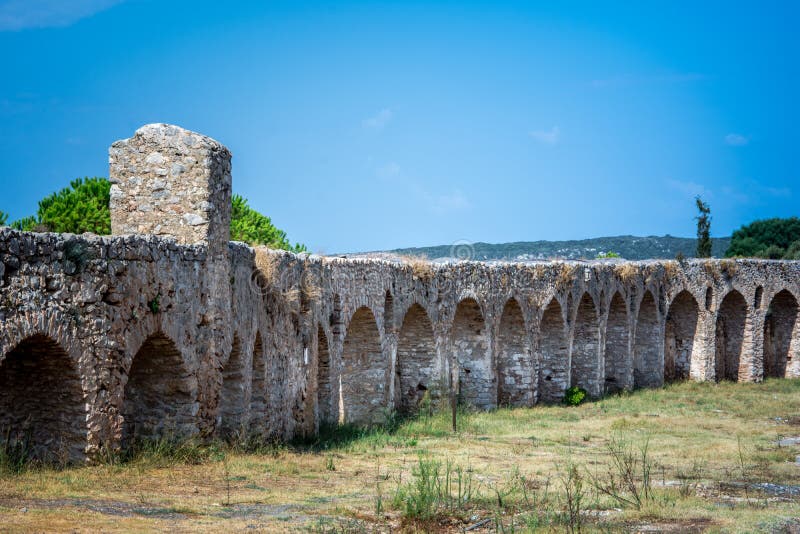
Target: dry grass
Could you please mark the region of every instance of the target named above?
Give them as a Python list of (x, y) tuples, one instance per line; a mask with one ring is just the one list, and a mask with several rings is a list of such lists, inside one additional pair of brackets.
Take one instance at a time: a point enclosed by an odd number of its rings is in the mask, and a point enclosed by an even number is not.
[(678, 278), (682, 271), (679, 262), (675, 261), (668, 261), (663, 263), (665, 278), (672, 280)]
[(414, 278), (424, 281), (428, 281), (432, 279), (435, 273), (431, 262), (425, 256), (398, 255), (398, 260), (403, 264), (409, 267)]
[[(421, 531), (457, 532), (483, 518), (492, 519), (481, 532), (514, 529), (518, 532), (564, 532), (562, 474), (566, 465), (575, 465), (584, 481), (585, 532), (646, 530), (747, 532), (777, 530), (785, 519), (799, 516), (798, 499), (781, 499), (742, 486), (751, 483), (800, 484), (800, 470), (793, 462), (800, 449), (775, 445), (780, 436), (800, 436), (800, 380), (769, 380), (762, 384), (708, 384), (684, 383), (612, 397), (575, 407), (552, 406), (460, 414), (458, 434), (450, 433), (448, 413), (405, 421), (390, 429), (357, 430), (345, 426), (312, 443), (273, 447), (258, 454), (238, 453), (226, 448), (208, 448), (205, 460), (195, 466), (145, 456), (124, 464), (32, 471), (4, 476), (0, 488), (0, 510), (4, 531), (132, 531), (153, 530), (187, 531), (324, 531), (328, 532)], [(422, 523), (409, 518), (396, 495), (405, 495), (419, 468), (421, 458), (466, 468), (475, 489), (469, 503)], [(654, 497), (639, 508), (621, 507), (593, 491), (589, 479), (610, 469), (608, 444), (617, 435), (637, 445), (649, 438)]]
[(634, 264), (630, 263), (623, 263), (625, 264), (618, 265), (614, 267), (614, 271), (621, 281), (625, 283), (628, 283), (632, 281), (640, 274), (638, 266)]
[(738, 265), (735, 260), (731, 259), (724, 259), (720, 261), (720, 269), (727, 279), (731, 279), (737, 273), (738, 269)]
[(270, 253), (269, 249), (262, 247), (255, 248), (255, 266), (263, 277), (267, 284), (273, 285), (277, 279), (277, 272), (280, 261), (280, 257), (274, 253)]
[(556, 280), (556, 288), (560, 290), (564, 290), (571, 287), (574, 283), (575, 279), (576, 267), (565, 263), (560, 266), (558, 274)]

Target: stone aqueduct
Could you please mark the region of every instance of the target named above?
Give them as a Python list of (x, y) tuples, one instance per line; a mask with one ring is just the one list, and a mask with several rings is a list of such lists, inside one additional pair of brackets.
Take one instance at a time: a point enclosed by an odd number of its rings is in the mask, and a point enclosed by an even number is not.
[(319, 257), (256, 249), (229, 240), (231, 180), (229, 151), (214, 140), (170, 125), (148, 125), (110, 147), (112, 237), (25, 233), (0, 229), (0, 426), (5, 440), (26, 439), (36, 455), (77, 460), (122, 447), (137, 437), (198, 435), (204, 437), (243, 430), (279, 439), (316, 432), (322, 423), (378, 423), (389, 410), (413, 411), (426, 392), (436, 401), (457, 389), (461, 402), (481, 409), (559, 401), (568, 385), (580, 385), (595, 397), (614, 390), (649, 387), (680, 379), (758, 381), (770, 376), (800, 377), (800, 262), (745, 260), (538, 262), (461, 262), (430, 264), (377, 259)]

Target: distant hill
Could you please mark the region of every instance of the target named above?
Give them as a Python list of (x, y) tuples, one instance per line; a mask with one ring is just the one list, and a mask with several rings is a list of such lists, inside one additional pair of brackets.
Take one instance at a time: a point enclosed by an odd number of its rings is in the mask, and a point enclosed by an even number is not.
[[(451, 245), (398, 249), (387, 251), (391, 253), (424, 256), (430, 259), (437, 259), (453, 257), (469, 257), (476, 260), (527, 260), (560, 258), (565, 259), (595, 259), (599, 253), (615, 252), (623, 258), (632, 260), (649, 259), (674, 259), (678, 253), (682, 253), (686, 258), (695, 256), (696, 239), (667, 236), (627, 236), (603, 237), (582, 240), (517, 242), (497, 244), (481, 243), (459, 243)], [(713, 238), (712, 254), (716, 257), (723, 257), (732, 240), (728, 237), (723, 238)]]

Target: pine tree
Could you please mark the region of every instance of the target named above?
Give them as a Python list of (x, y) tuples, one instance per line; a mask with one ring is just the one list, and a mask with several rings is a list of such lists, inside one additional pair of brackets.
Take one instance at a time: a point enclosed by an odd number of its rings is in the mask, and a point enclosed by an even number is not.
[(698, 196), (695, 199), (699, 214), (695, 219), (697, 220), (697, 243), (696, 256), (699, 258), (707, 258), (711, 256), (712, 246), (712, 242), (710, 236), (710, 226), (711, 222), (710, 211), (710, 206)]

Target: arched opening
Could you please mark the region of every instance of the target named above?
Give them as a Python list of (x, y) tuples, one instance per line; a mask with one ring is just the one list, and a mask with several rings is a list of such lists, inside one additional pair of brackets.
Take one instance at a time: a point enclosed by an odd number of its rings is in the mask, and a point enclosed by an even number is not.
[(655, 299), (651, 291), (646, 291), (640, 304), (635, 329), (634, 358), (634, 387), (655, 387), (663, 385), (663, 370), (659, 353), (660, 349), (660, 342), (658, 312)]
[(738, 381), (741, 356), (744, 343), (744, 335), (747, 316), (747, 304), (743, 296), (737, 290), (732, 290), (725, 297), (720, 305), (716, 322), (715, 349), (715, 368), (717, 381), (726, 380)]
[(597, 397), (601, 394), (599, 371), (599, 352), (600, 346), (598, 316), (593, 300), (588, 293), (584, 293), (578, 306), (575, 323), (572, 346), (570, 374), (571, 378), (570, 385), (584, 388), (590, 396)]
[(790, 365), (797, 358), (800, 351), (800, 325), (798, 321), (798, 303), (794, 296), (787, 290), (783, 290), (775, 295), (770, 304), (766, 315), (764, 327), (764, 377), (786, 377)]
[(343, 403), (341, 418), (342, 423), (364, 424), (381, 422), (382, 411), (385, 406), (385, 388), (388, 366), (383, 357), (379, 331), (372, 310), (366, 307), (361, 307), (354, 314), (347, 329), (342, 356), (343, 370), (341, 378), (341, 398)]
[(529, 337), (526, 330), (523, 312), (516, 299), (512, 298), (505, 304), (499, 327), (497, 363), (498, 373), (498, 405), (507, 406), (530, 406), (534, 404), (535, 394), (533, 380), (534, 372)]
[(0, 438), (7, 453), (45, 462), (61, 462), (76, 461), (83, 458), (87, 439), (86, 407), (80, 377), (70, 358), (58, 343), (45, 335), (34, 335), (24, 340), (8, 353), (0, 364)]
[(479, 304), (473, 298), (468, 298), (458, 303), (452, 329), (452, 344), (457, 365), (459, 369), (459, 400), (467, 405), (485, 409), (495, 407), (496, 395), (492, 395), (492, 373), (489, 352), (489, 347), (487, 331)]
[(332, 416), (332, 405), (333, 399), (331, 393), (331, 367), (329, 347), (327, 337), (322, 326), (320, 325), (317, 332), (317, 401), (319, 421), (322, 424), (330, 423), (334, 422)]
[(538, 387), (540, 399), (544, 402), (557, 402), (562, 400), (567, 386), (568, 374), (567, 370), (568, 360), (568, 347), (561, 305), (554, 297), (545, 310), (540, 323), (540, 336), (539, 345), (540, 359), (539, 382)]
[(391, 293), (388, 289), (385, 294), (384, 305), (384, 329), (386, 333), (394, 332), (394, 301)]
[(263, 433), (266, 429), (265, 427), (267, 419), (267, 396), (266, 355), (262, 338), (260, 332), (256, 332), (256, 335), (253, 347), (251, 364), (252, 368), (249, 419), (249, 426), (252, 433)]
[(436, 348), (432, 325), (424, 308), (418, 304), (413, 304), (404, 317), (398, 340), (396, 372), (396, 390), (397, 400), (396, 405), (399, 412), (404, 413), (413, 413), (417, 411), (419, 404), (427, 393), (431, 400), (437, 400), (440, 392), (440, 384), (435, 384), (437, 367)]
[(664, 381), (684, 380), (689, 379), (695, 338), (698, 322), (698, 304), (691, 293), (685, 290), (679, 293), (672, 302), (669, 309), (665, 325), (664, 364)]
[(220, 392), (219, 409), (219, 421), (218, 428), (223, 437), (229, 437), (241, 428), (245, 412), (245, 393), (246, 387), (240, 339), (234, 334), (230, 356), (222, 371), (222, 387)]
[(605, 375), (605, 393), (612, 393), (630, 388), (632, 380), (632, 364), (630, 356), (629, 335), (629, 325), (627, 309), (625, 301), (620, 293), (616, 292), (613, 297), (610, 304), (606, 326), (606, 333), (604, 363)]
[(126, 386), (122, 413), (123, 419), (122, 447), (132, 446), (137, 440), (147, 440), (161, 438), (179, 438), (194, 434), (197, 430), (196, 417), (197, 408), (196, 401), (197, 381), (194, 375), (187, 374), (181, 355), (174, 342), (161, 332), (149, 336), (133, 359)]
[(707, 287), (705, 294), (705, 308), (706, 310), (710, 310), (712, 306), (713, 302), (713, 291), (711, 287)]

